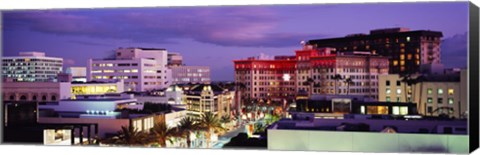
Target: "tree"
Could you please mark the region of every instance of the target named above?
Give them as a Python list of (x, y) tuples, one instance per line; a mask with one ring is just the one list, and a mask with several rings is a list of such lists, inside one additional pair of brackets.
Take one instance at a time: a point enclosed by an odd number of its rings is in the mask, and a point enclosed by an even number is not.
[(349, 90), (350, 84), (354, 84), (353, 80), (349, 77), (347, 78), (346, 78), (344, 82), (347, 84), (347, 95), (349, 94), (350, 88)]
[(224, 127), (228, 126), (226, 125), (231, 122), (231, 118), (229, 114), (225, 114), (227, 115), (223, 115), (220, 119), (220, 121), (224, 126)]
[(336, 74), (333, 78), (335, 81), (335, 91), (334, 89), (335, 93), (336, 95), (337, 93), (337, 85), (338, 81), (342, 80), (343, 79), (341, 75), (340, 74)]
[[(235, 85), (236, 89), (235, 89), (237, 93), (236, 93), (240, 99), (239, 102), (237, 109), (238, 117), (241, 118), (242, 108), (242, 102), (243, 102), (245, 98), (243, 97), (246, 87), (246, 85), (244, 83), (240, 82), (236, 82)], [(238, 119), (239, 123), (238, 121), (239, 125), (241, 123), (241, 119)], [(240, 95), (237, 94), (240, 92)]]
[(313, 79), (309, 77), (308, 77), (306, 81), (304, 83), (305, 85), (309, 85), (309, 91), (310, 89), (309, 94), (309, 95), (313, 94), (313, 85), (315, 81), (313, 80), (315, 79)]
[(120, 131), (117, 132), (117, 136), (104, 140), (103, 143), (117, 145), (139, 146), (145, 146), (151, 143), (151, 139), (149, 139), (148, 134), (135, 128), (132, 126), (127, 127), (123, 126), (122, 126)]
[(152, 128), (150, 133), (154, 138), (156, 142), (158, 142), (161, 147), (166, 147), (166, 142), (168, 141), (173, 144), (173, 140), (172, 139), (177, 136), (177, 132), (175, 128), (169, 128), (165, 122), (160, 122), (162, 123), (156, 123), (153, 128)]
[(197, 130), (198, 129), (198, 125), (191, 117), (187, 116), (187, 117), (182, 118), (179, 123), (178, 129), (180, 134), (186, 137), (187, 143), (187, 147), (190, 148), (191, 146), (191, 136), (190, 138), (191, 133)]
[(199, 129), (205, 131), (205, 136), (207, 140), (207, 148), (209, 148), (211, 136), (212, 132), (217, 132), (225, 131), (216, 115), (210, 112), (207, 112), (202, 114), (200, 119), (199, 122)]

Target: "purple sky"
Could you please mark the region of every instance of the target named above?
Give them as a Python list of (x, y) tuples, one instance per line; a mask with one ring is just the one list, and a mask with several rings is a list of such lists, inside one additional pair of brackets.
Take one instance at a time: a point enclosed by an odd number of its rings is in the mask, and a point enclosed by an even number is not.
[(233, 60), (254, 56), (264, 53), (270, 55), (293, 55), (295, 49), (299, 49), (301, 40), (335, 37), (340, 37), (354, 33), (367, 33), (372, 29), (391, 27), (407, 27), (413, 30), (429, 30), (442, 31), (444, 35), (444, 42), (442, 46), (442, 61), (448, 67), (466, 67), (466, 46), (468, 23), (468, 2), (432, 3), (358, 4), (289, 5), (211, 7), (183, 7), (98, 9), (22, 11), (3, 11), (3, 56), (13, 56), (22, 51), (44, 51), (49, 56), (63, 57), (66, 67), (73, 66), (86, 66), (88, 58), (101, 58), (111, 55), (113, 50), (119, 47), (144, 47), (165, 48), (169, 51), (181, 53), (184, 57), (184, 62), (188, 65), (204, 65), (212, 67), (212, 80), (233, 80)]

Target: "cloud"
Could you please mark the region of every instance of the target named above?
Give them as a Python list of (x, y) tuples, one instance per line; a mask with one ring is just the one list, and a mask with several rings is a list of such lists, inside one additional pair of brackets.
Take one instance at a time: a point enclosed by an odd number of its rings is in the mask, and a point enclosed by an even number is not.
[(70, 66), (75, 65), (75, 60), (71, 59), (65, 59), (63, 60), (64, 66)]
[(442, 59), (442, 63), (447, 67), (466, 67), (468, 62), (467, 59), (468, 59), (467, 54), (467, 43), (468, 33), (466, 32), (462, 34), (457, 34), (451, 37), (443, 39), (441, 45)]
[(200, 42), (224, 46), (269, 47), (278, 47), (297, 46), (300, 40), (323, 37), (323, 34), (307, 34), (287, 32), (275, 32), (281, 19), (274, 10), (263, 7), (251, 6), (249, 7), (220, 7), (198, 8), (173, 8), (153, 9), (123, 9), (115, 10), (101, 11), (89, 10), (81, 12), (53, 11), (20, 11), (4, 13), (6, 29), (25, 28), (35, 31), (63, 35), (79, 35), (97, 38), (120, 39), (126, 39), (134, 42), (147, 43), (179, 43), (178, 40), (187, 39), (191, 39)]
[(92, 46), (114, 46), (114, 45), (106, 43), (98, 42), (83, 41), (79, 40), (70, 40), (69, 42), (83, 45)]

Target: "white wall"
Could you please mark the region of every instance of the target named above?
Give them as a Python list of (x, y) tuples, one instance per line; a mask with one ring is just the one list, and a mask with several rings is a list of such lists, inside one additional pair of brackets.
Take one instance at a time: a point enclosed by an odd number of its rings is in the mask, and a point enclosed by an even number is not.
[(412, 152), (459, 153), (468, 153), (469, 144), (468, 135), (452, 135), (430, 134), (409, 134), (387, 133), (348, 132), (328, 131), (316, 131), (294, 130), (268, 130), (268, 150), (275, 150), (320, 151), (343, 151), (366, 152), (375, 152), (379, 153), (394, 152), (403, 152), (401, 153)]

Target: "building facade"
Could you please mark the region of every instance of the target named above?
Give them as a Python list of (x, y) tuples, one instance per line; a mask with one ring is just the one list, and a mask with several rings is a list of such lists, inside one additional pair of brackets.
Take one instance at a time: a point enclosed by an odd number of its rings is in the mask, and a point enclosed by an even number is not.
[(107, 82), (116, 81), (120, 79), (124, 79), (124, 87), (126, 91), (145, 91), (166, 88), (171, 84), (171, 71), (167, 67), (167, 51), (164, 49), (131, 48), (120, 48), (116, 50), (115, 58), (103, 59), (89, 59), (87, 81), (100, 81)]
[(246, 60), (235, 60), (235, 82), (245, 85), (245, 92), (243, 96), (246, 98), (267, 99), (294, 99), (299, 92), (307, 92), (308, 95), (319, 94), (345, 94), (362, 95), (377, 99), (377, 85), (378, 75), (388, 74), (388, 58), (372, 54), (369, 52), (361, 52), (357, 51), (340, 53), (335, 53), (334, 48), (317, 48), (307, 45), (301, 50), (297, 50), (295, 56), (278, 56), (273, 59), (262, 59), (250, 58)]
[(87, 82), (87, 68), (85, 67), (69, 67), (66, 69), (66, 73), (71, 75), (72, 77), (72, 81), (85, 82)]
[(183, 63), (183, 56), (178, 53), (170, 52), (168, 54), (167, 63), (168, 61), (167, 65), (170, 66), (181, 66), (185, 65)]
[[(468, 117), (467, 106), (467, 95), (468, 95), (466, 82), (467, 76), (466, 70), (462, 70), (459, 74), (447, 75), (423, 76), (417, 80), (413, 80), (415, 82), (407, 83), (404, 77), (400, 76), (397, 74), (379, 76), (379, 100), (387, 102), (412, 102), (417, 103), (418, 112), (423, 115), (430, 116), (438, 116), (442, 114), (458, 118), (464, 118)], [(415, 75), (412, 79), (417, 79), (419, 75)]]
[(234, 60), (235, 74), (235, 83), (242, 83), (245, 87), (241, 98), (263, 98), (265, 99), (270, 98), (274, 99), (281, 98), (292, 98), (296, 92), (295, 89), (295, 81), (296, 77), (295, 67), (296, 61), (294, 56), (280, 56), (273, 59), (259, 58), (254, 58), (252, 57), (245, 60)]
[(375, 54), (389, 57), (389, 73), (416, 73), (420, 71), (420, 66), (426, 64), (440, 64), (441, 60), (440, 43), (441, 45), (442, 32), (422, 30), (411, 31), (407, 28), (391, 28), (389, 29), (383, 29), (371, 30), (369, 34), (357, 34), (349, 35), (345, 37), (314, 40), (310, 40), (307, 44), (317, 47), (332, 47), (336, 49), (336, 52), (355, 51), (369, 51)]
[(172, 76), (173, 84), (186, 84), (190, 83), (193, 84), (200, 84), (209, 83), (211, 82), (210, 73), (210, 67), (206, 66), (172, 66), (170, 68), (172, 72)]
[(41, 81), (45, 82), (48, 81), (57, 81), (57, 74), (62, 73), (63, 63), (63, 59), (54, 57), (46, 57), (44, 52), (20, 52), (18, 56), (6, 57), (2, 57), (2, 77), (12, 79), (15, 81), (24, 81), (28, 82)]
[(233, 104), (234, 97), (234, 93), (222, 88), (217, 85), (199, 84), (194, 86), (188, 91), (186, 91), (184, 95), (187, 109), (187, 114), (194, 118), (200, 118), (202, 114), (206, 112), (210, 112), (217, 115), (219, 118), (223, 116), (231, 114), (231, 107)]

